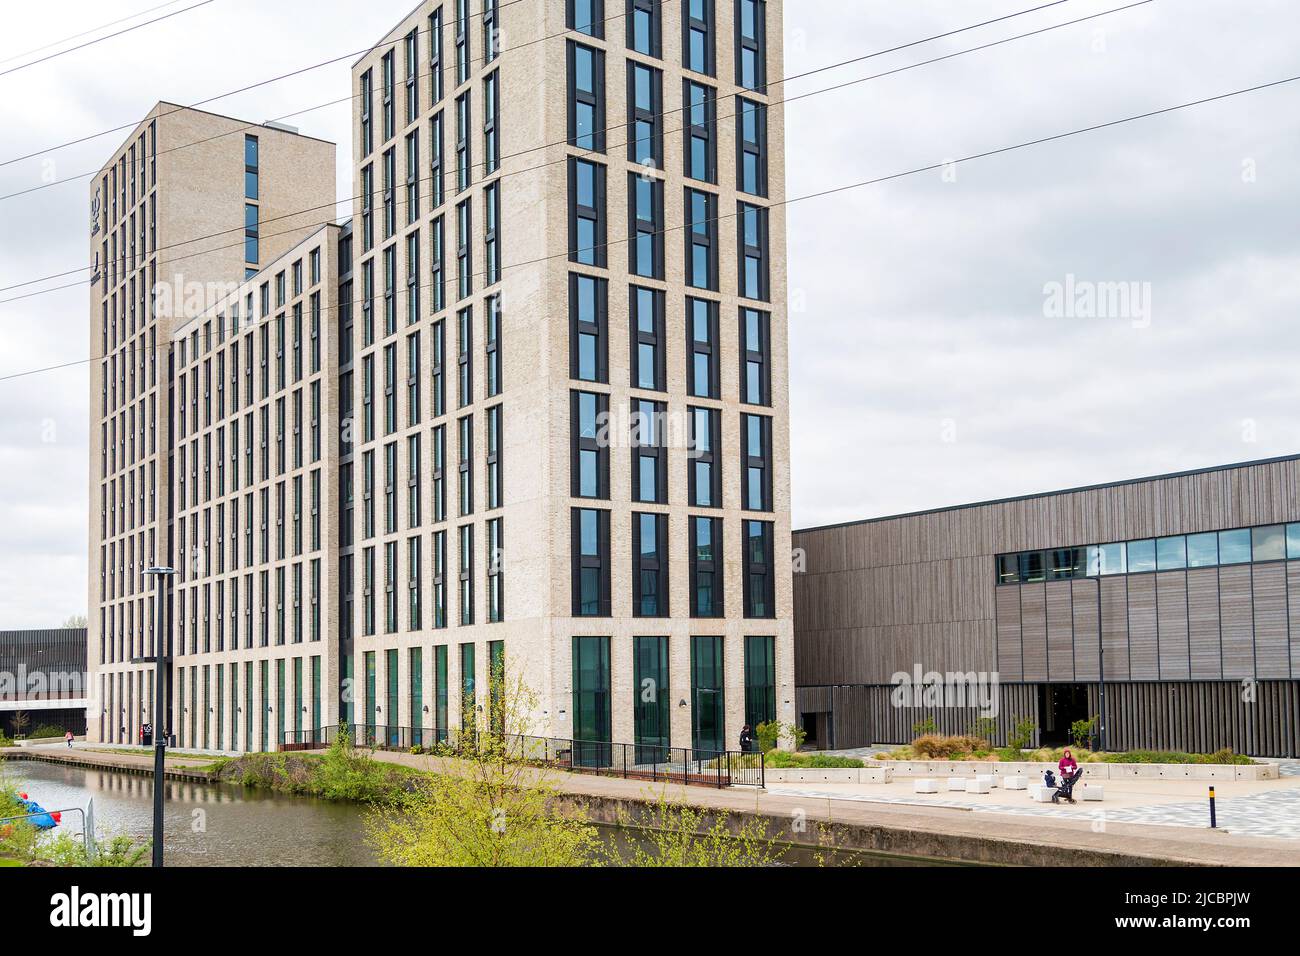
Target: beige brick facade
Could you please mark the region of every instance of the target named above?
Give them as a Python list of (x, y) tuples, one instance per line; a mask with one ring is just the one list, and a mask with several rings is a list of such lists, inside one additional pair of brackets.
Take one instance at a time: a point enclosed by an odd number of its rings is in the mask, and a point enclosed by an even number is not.
[(91, 429), (88, 653), (93, 705), (88, 714), (90, 739), (120, 742), (137, 740), (141, 723), (152, 722), (153, 665), (138, 662), (153, 655), (154, 602), (143, 573), (146, 566), (169, 563), (171, 515), (169, 346), (173, 327), (200, 313), (244, 276), (245, 136), (254, 134), (260, 142), (260, 211), (262, 223), (261, 262), (273, 260), (333, 216), (334, 146), (277, 129), (160, 102), (129, 136), (91, 183), (90, 259), (95, 263), (90, 308), (91, 370)]

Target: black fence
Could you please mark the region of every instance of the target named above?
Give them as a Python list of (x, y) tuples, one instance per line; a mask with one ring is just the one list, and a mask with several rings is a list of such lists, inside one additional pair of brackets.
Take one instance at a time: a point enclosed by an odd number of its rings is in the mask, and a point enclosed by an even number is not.
[[(644, 780), (719, 787), (740, 786), (765, 787), (765, 759), (763, 754), (590, 741), (534, 736), (506, 735), (500, 739), (508, 753), (516, 759), (562, 770)], [(356, 746), (375, 750), (443, 752), (454, 755), (472, 745), (473, 731), (404, 727), (375, 724), (325, 727), (307, 731), (287, 732), (281, 750), (290, 751), (316, 749), (335, 743), (341, 731), (347, 733)]]

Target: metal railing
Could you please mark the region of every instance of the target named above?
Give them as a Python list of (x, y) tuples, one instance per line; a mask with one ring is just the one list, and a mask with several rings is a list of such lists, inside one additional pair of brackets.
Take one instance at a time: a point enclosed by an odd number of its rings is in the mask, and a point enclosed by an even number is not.
[[(760, 752), (744, 752), (593, 741), (522, 735), (505, 735), (494, 738), (503, 741), (506, 752), (519, 760), (569, 771), (644, 780), (719, 787), (742, 786), (765, 787), (765, 756)], [(281, 750), (315, 749), (335, 743), (341, 730), (348, 733), (355, 746), (375, 750), (410, 751), (415, 748), (452, 754), (463, 751), (472, 738), (474, 731), (357, 724), (286, 733)]]

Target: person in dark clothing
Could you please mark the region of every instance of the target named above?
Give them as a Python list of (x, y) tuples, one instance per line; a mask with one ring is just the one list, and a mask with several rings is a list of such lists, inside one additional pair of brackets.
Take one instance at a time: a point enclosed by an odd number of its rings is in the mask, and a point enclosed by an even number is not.
[(752, 752), (754, 748), (754, 738), (750, 726), (747, 724), (742, 727), (739, 740), (740, 750), (745, 753)]

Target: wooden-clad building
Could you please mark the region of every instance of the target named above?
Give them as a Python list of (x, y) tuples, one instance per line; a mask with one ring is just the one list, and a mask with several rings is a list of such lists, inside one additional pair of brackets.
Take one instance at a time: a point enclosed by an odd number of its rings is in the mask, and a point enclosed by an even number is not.
[(24, 734), (43, 726), (58, 726), (79, 735), (85, 733), (88, 701), (87, 666), (87, 628), (58, 628), (53, 629), (18, 631), (0, 631), (0, 732), (7, 736)]
[[(797, 709), (811, 739), (825, 749), (907, 741), (915, 724), (930, 717), (941, 732), (965, 732), (980, 715), (995, 710), (999, 739), (1022, 718), (1034, 721), (1043, 742), (1065, 740), (1071, 721), (1098, 715), (1108, 749), (1153, 748), (1208, 752), (1224, 747), (1261, 756), (1300, 755), (1300, 455), (798, 531), (794, 582)], [(996, 708), (980, 708), (898, 698), (898, 674), (974, 675), (995, 687)]]

